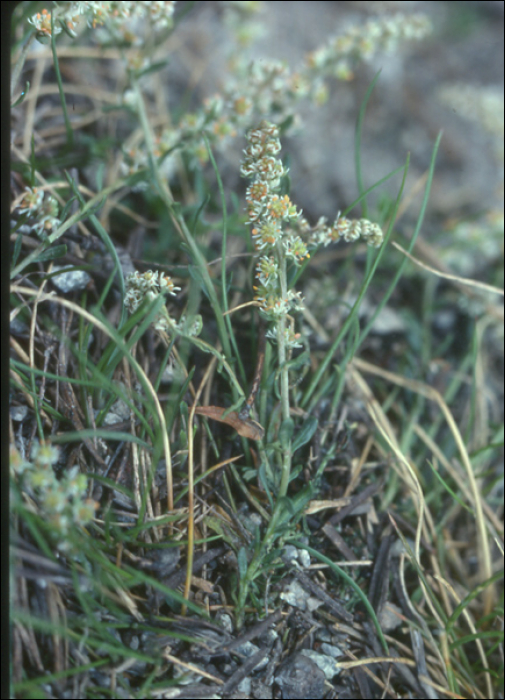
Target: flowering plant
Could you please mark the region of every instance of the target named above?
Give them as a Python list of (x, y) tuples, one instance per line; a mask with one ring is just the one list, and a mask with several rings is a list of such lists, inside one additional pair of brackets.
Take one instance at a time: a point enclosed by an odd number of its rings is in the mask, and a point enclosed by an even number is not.
[[(415, 570), (424, 570), (418, 551), (432, 537), (431, 552), (441, 551), (442, 532), (423, 519), (433, 504), (445, 504), (461, 483), (460, 506), (466, 499), (475, 513), (477, 542), (484, 561), (481, 591), (468, 591), (469, 614), (482, 591), (494, 588), (488, 541), (495, 530), (492, 508), (480, 508), (486, 490), (486, 461), (500, 433), (487, 444), (477, 420), (477, 439), (458, 459), (451, 439), (458, 448), (457, 412), (470, 422), (486, 401), (458, 410), (446, 430), (426, 411), (430, 424), (423, 430), (422, 417), (426, 398), (437, 400), (447, 419), (445, 400), (464, 378), (463, 363), (444, 397), (424, 381), (413, 381), (415, 354), (422, 345), (421, 369), (444, 385), (438, 354), (429, 359), (428, 324), (438, 316), (427, 310), (435, 287), (427, 284), (422, 305), (425, 325), (418, 324), (412, 313), (404, 342), (390, 344), (371, 337), (366, 349), (372, 360), (377, 348), (387, 355), (366, 364), (357, 351), (393, 294), (421, 229), (432, 181), (438, 141), (425, 177), (427, 183), (413, 234), (409, 223), (395, 232), (395, 242), (410, 237), (403, 257), (386, 246), (399, 213), (410, 158), (378, 181), (360, 165), (362, 118), (376, 78), (363, 100), (356, 131), (356, 201), (330, 219), (298, 208), (279, 140), (302, 125), (300, 103), (323, 106), (335, 81), (352, 81), (359, 63), (426, 35), (430, 22), (423, 16), (386, 13), (352, 27), (342, 15), (398, 3), (325, 3), (337, 6), (339, 34), (314, 47), (297, 66), (278, 60), (249, 60), (247, 44), (263, 30), (254, 17), (286, 3), (228, 2), (184, 3), (174, 15), (175, 2), (55, 2), (26, 20), (33, 4), (24, 3), (13, 24), (10, 441), (14, 574), (13, 672), (17, 675), (11, 696), (151, 696), (197, 668), (204, 657), (180, 634), (184, 618), (179, 617), (171, 651), (157, 633), (169, 614), (233, 609), (238, 629), (249, 611), (259, 618), (273, 606), (279, 626), (284, 602), (317, 615), (316, 605), (331, 603), (336, 615), (352, 623), (352, 610), (341, 610), (331, 596), (366, 601), (362, 579), (354, 579), (383, 547), (371, 493), (394, 505), (416, 532)], [(447, 679), (463, 673), (445, 692), (496, 697), (470, 688), (459, 642), (467, 631), (457, 629), (457, 603), (449, 601), (450, 572), (437, 604), (434, 580), (419, 576), (421, 589), (412, 591), (410, 576), (401, 601), (407, 624), (413, 609), (432, 611), (423, 640), (448, 639), (454, 660), (430, 647), (438, 681), (448, 660)], [(219, 69), (219, 94), (209, 93), (201, 42), (188, 52), (193, 20), (212, 15), (212, 40), (220, 22), (232, 41), (228, 77)], [(337, 518), (359, 518), (347, 546), (353, 561), (348, 575), (324, 554), (321, 532), (336, 546), (333, 511)], [(316, 573), (328, 593), (307, 602), (293, 583), (285, 585), (295, 569), (319, 559), (327, 568)], [(205, 681), (231, 673), (225, 695), (235, 692), (242, 671), (212, 654)], [(370, 616), (384, 642), (377, 617), (386, 597), (381, 592), (383, 567), (374, 565), (370, 586)], [(500, 132), (500, 99), (469, 109), (495, 136)], [(423, 502), (426, 448), (435, 454), (441, 485)], [(169, 576), (166, 553), (183, 547), (186, 571)], [(404, 171), (396, 198), (386, 191), (372, 204), (369, 194)], [(478, 349), (466, 357), (476, 379), (463, 385), (479, 389)], [(495, 255), (475, 224), (476, 249)], [(343, 154), (334, 159), (346, 185), (351, 179)], [(202, 542), (205, 572), (200, 580), (194, 548)], [(377, 391), (360, 374), (362, 367), (381, 378)], [(325, 578), (331, 570), (345, 582), (340, 591)], [(356, 249), (327, 250), (334, 243), (363, 243)], [(351, 495), (366, 483), (367, 504)], [(282, 634), (284, 658), (295, 635)], [(363, 301), (374, 283), (367, 322)], [(82, 684), (67, 663), (78, 660)], [(395, 382), (397, 389), (384, 395), (383, 383)], [(455, 252), (461, 265), (469, 242)], [(93, 68), (84, 73), (75, 68), (87, 60)], [(22, 74), (31, 80), (15, 95)], [(349, 212), (360, 206), (362, 215), (351, 219)], [(238, 175), (248, 180), (241, 196)], [(237, 139), (247, 139), (242, 158)], [(132, 619), (144, 629), (137, 639)], [(350, 200), (344, 187), (330, 188)], [(397, 477), (382, 478), (392, 465)], [(370, 634), (359, 651), (366, 657)], [(324, 666), (335, 671), (333, 655)], [(414, 592), (411, 611), (405, 595)]]

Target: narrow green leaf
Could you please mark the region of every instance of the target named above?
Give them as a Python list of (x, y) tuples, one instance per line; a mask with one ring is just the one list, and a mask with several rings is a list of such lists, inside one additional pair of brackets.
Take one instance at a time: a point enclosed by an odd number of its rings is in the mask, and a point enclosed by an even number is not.
[(314, 416), (309, 415), (302, 425), (301, 429), (298, 431), (296, 436), (293, 442), (292, 449), (293, 453), (304, 445), (310, 441), (317, 429), (318, 425), (318, 419)]
[(243, 547), (241, 547), (238, 552), (237, 557), (238, 566), (240, 578), (241, 582), (245, 579), (247, 572), (247, 566), (248, 566), (246, 549)]
[(283, 421), (280, 428), (279, 433), (279, 439), (284, 450), (287, 448), (294, 432), (294, 421), (290, 418)]
[[(44, 262), (52, 260), (61, 257), (67, 253), (67, 246), (64, 244), (60, 245), (49, 248), (41, 253), (33, 262)], [(62, 274), (59, 271), (58, 274)]]

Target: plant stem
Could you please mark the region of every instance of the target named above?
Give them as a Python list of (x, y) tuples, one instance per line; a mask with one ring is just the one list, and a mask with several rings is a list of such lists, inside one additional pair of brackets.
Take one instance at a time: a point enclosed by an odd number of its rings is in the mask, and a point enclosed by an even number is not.
[(244, 609), (250, 585), (256, 576), (263, 563), (265, 553), (270, 543), (274, 541), (274, 536), (279, 513), (278, 502), (277, 503), (260, 546), (254, 553), (252, 558), (248, 566), (246, 575), (243, 581), (240, 581), (239, 596), (237, 605), (236, 618), (237, 629), (240, 629), (242, 625), (244, 616)]
[[(282, 422), (281, 426), (290, 420), (289, 389), (289, 373), (287, 367), (286, 338), (286, 315), (281, 315), (277, 328), (278, 356), (280, 376), (281, 394), (281, 406)], [(278, 498), (282, 498), (286, 495), (289, 483), (289, 479), (291, 468), (291, 440), (290, 438), (284, 442), (283, 449), (281, 478), (278, 495)], [(287, 298), (287, 280), (286, 259), (280, 243), (277, 244), (277, 254), (279, 265), (279, 276), (281, 291), (281, 299)]]

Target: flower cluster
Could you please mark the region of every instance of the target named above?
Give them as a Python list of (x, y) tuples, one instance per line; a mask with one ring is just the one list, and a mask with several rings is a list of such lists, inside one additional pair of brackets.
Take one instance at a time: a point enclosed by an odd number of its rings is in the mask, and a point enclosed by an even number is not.
[(61, 223), (57, 216), (59, 213), (59, 207), (58, 203), (54, 197), (46, 193), (42, 189), (35, 187), (26, 187), (24, 193), (16, 206), (20, 214), (27, 214), (27, 221), (24, 223), (42, 239), (47, 238), (48, 233), (57, 228)]
[[(28, 19), (28, 22), (34, 26), (37, 33), (37, 37), (41, 43), (46, 43), (51, 36), (51, 14), (47, 9), (43, 9), (40, 13), (37, 13)], [(62, 32), (62, 28), (58, 25), (54, 25), (54, 31), (56, 35)]]
[(327, 226), (325, 217), (321, 217), (315, 226), (311, 227), (307, 220), (302, 216), (296, 223), (296, 228), (298, 232), (307, 243), (309, 250), (316, 248), (322, 245), (326, 246), (342, 239), (347, 242), (354, 242), (361, 238), (365, 243), (373, 247), (380, 247), (383, 241), (383, 233), (381, 227), (377, 224), (365, 219), (349, 219), (338, 215), (332, 226)]
[(287, 195), (281, 196), (277, 193), (281, 179), (287, 172), (282, 163), (276, 156), (280, 150), (277, 126), (263, 120), (258, 128), (249, 131), (247, 137), (249, 144), (239, 170), (243, 176), (252, 178), (252, 183), (246, 191), (248, 222), (253, 224), (252, 236), (256, 251), (261, 254), (256, 266), (255, 300), (259, 302), (262, 313), (270, 320), (275, 320), (293, 310), (303, 309), (303, 298), (300, 292), (281, 288), (281, 266), (286, 260), (298, 264), (310, 257), (308, 250), (343, 239), (348, 243), (360, 239), (374, 247), (379, 247), (383, 241), (383, 233), (379, 225), (364, 219), (337, 218), (332, 226), (328, 226), (322, 217), (313, 229)]
[(65, 537), (73, 525), (85, 525), (93, 519), (98, 504), (94, 500), (85, 498), (87, 487), (87, 477), (79, 471), (79, 466), (72, 467), (59, 481), (52, 466), (58, 462), (59, 452), (57, 448), (47, 443), (41, 443), (35, 442), (31, 451), (31, 462), (22, 458), (15, 446), (11, 445), (10, 452), (10, 465), (13, 473), (22, 479), (24, 488), (28, 494), (37, 499), (44, 516), (55, 529), (58, 534), (58, 548), (63, 551), (68, 550), (70, 545)]
[[(160, 295), (169, 294), (176, 297), (176, 292), (180, 291), (180, 287), (175, 286), (170, 276), (161, 274), (157, 271), (153, 272), (149, 270), (142, 274), (137, 271), (128, 275), (125, 280), (126, 286), (126, 292), (124, 302), (129, 313), (133, 314), (141, 305), (145, 299), (154, 300)], [(188, 321), (184, 318), (178, 323), (170, 319), (166, 307), (162, 307), (161, 311), (154, 320), (154, 329), (166, 332), (173, 330), (181, 330), (189, 335), (198, 335), (201, 329), (201, 324), (198, 328), (198, 320), (192, 319)]]
[[(88, 26), (94, 28), (103, 26), (107, 23), (111, 32), (115, 33), (119, 32), (122, 39), (131, 43), (135, 38), (135, 34), (127, 30), (124, 23), (127, 19), (148, 17), (152, 26), (164, 28), (172, 26), (175, 1), (148, 1), (144, 2), (126, 1), (112, 1), (96, 2), (74, 1), (60, 4), (54, 11), (55, 15), (53, 22), (55, 35), (60, 34), (63, 26), (71, 36), (76, 36), (76, 28), (81, 17), (85, 17)], [(42, 43), (47, 43), (51, 36), (51, 13), (46, 8), (27, 19), (29, 23), (35, 26), (37, 39)]]
[[(141, 305), (145, 299), (154, 301), (158, 296), (168, 294), (175, 296), (181, 287), (176, 287), (169, 276), (156, 272), (148, 271), (143, 274), (136, 271), (126, 276), (126, 291), (124, 303), (130, 314), (134, 313)], [(169, 316), (167, 309), (163, 306), (153, 322), (153, 326), (155, 330), (167, 333), (179, 333), (187, 337), (197, 337), (201, 332), (203, 325), (202, 319), (199, 314), (187, 316), (183, 314), (177, 322)]]
[(145, 298), (153, 300), (160, 294), (170, 294), (175, 296), (177, 291), (181, 289), (175, 286), (170, 276), (149, 270), (141, 275), (138, 271), (129, 274), (126, 278), (126, 293), (124, 302), (130, 314), (133, 314), (143, 302)]
[[(429, 20), (422, 15), (409, 15), (397, 14), (351, 28), (345, 33), (312, 52), (302, 64), (293, 72), (286, 62), (271, 60), (252, 61), (244, 52), (236, 51), (230, 61), (232, 76), (225, 84), (222, 94), (205, 99), (202, 109), (195, 113), (184, 115), (178, 125), (165, 128), (160, 137), (160, 155), (180, 144), (186, 153), (201, 165), (209, 160), (208, 150), (202, 139), (203, 130), (215, 150), (224, 151), (237, 134), (246, 131), (261, 117), (275, 117), (277, 123), (288, 123), (291, 130), (300, 126), (301, 120), (297, 112), (297, 104), (304, 99), (309, 99), (318, 106), (326, 101), (329, 91), (324, 81), (329, 76), (349, 80), (352, 76), (352, 67), (361, 60), (370, 60), (378, 50), (397, 47), (402, 41), (407, 42), (421, 39), (429, 33)], [(234, 21), (241, 31), (235, 36), (240, 43), (251, 27), (251, 21), (261, 7), (261, 3), (223, 2), (225, 21), (229, 14), (237, 15)], [(163, 162), (174, 162), (174, 156), (169, 155)]]
[(226, 119), (238, 129), (247, 129), (257, 115), (275, 115), (276, 122), (285, 122), (289, 117), (294, 125), (301, 123), (296, 111), (296, 103), (307, 97), (316, 105), (325, 103), (329, 91), (323, 80), (329, 76), (348, 81), (353, 76), (352, 69), (359, 61), (371, 60), (379, 50), (392, 51), (401, 43), (423, 39), (431, 29), (430, 21), (423, 15), (407, 15), (400, 13), (369, 21), (365, 24), (351, 27), (340, 36), (334, 38), (308, 55), (305, 62), (293, 73), (285, 62), (264, 60), (251, 62), (246, 58), (233, 61), (235, 75), (225, 87), (224, 97), (215, 118)]
[(348, 79), (352, 77), (351, 65), (360, 60), (369, 60), (380, 50), (391, 51), (396, 48), (401, 41), (421, 40), (431, 31), (431, 24), (428, 18), (423, 14), (408, 15), (400, 13), (394, 15), (371, 20), (360, 26), (353, 26), (343, 34), (333, 38), (325, 45), (308, 55), (307, 60), (307, 67), (311, 73), (320, 75), (329, 74), (341, 79)]
[(257, 264), (256, 273), (255, 299), (260, 303), (260, 309), (267, 318), (273, 320), (288, 314), (290, 310), (303, 308), (303, 300), (301, 294), (288, 289), (282, 290), (280, 266), (287, 260), (291, 260), (297, 265), (309, 256), (305, 243), (288, 225), (300, 217), (301, 213), (291, 201), (288, 195), (280, 196), (278, 192), (282, 178), (287, 172), (281, 161), (276, 157), (281, 148), (278, 135), (278, 128), (273, 124), (263, 121), (258, 128), (250, 130), (247, 137), (249, 143), (240, 169), (242, 176), (252, 178), (252, 183), (247, 189), (246, 194), (248, 222), (253, 224), (252, 235), (256, 251), (262, 255)]
[[(226, 85), (222, 94), (209, 98), (198, 113), (184, 116), (178, 126), (166, 128), (159, 137), (159, 155), (181, 143), (186, 152), (200, 164), (208, 161), (208, 152), (201, 135), (204, 128), (213, 146), (222, 152), (229, 144), (231, 139), (251, 126), (259, 116), (274, 115), (277, 122), (290, 122), (293, 127), (300, 124), (296, 104), (302, 99), (308, 98), (315, 104), (325, 103), (329, 90), (323, 80), (328, 76), (349, 80), (352, 76), (352, 68), (359, 60), (370, 60), (378, 50), (396, 48), (400, 43), (423, 39), (430, 31), (430, 22), (424, 15), (405, 15), (400, 13), (381, 18), (349, 29), (309, 54), (304, 63), (293, 73), (285, 62), (273, 61), (251, 61), (246, 57), (232, 60), (233, 77)], [(55, 10), (54, 33), (60, 33), (62, 27), (73, 36), (81, 16), (85, 17), (90, 27), (99, 28), (95, 39), (109, 43), (112, 38), (138, 46), (151, 35), (153, 30), (173, 26), (174, 2), (152, 2), (61, 2)], [(253, 19), (263, 5), (259, 2), (223, 2), (225, 23), (234, 27), (237, 41), (247, 43), (258, 31), (259, 23), (255, 24)], [(48, 42), (51, 31), (51, 15), (46, 9), (28, 20), (35, 26), (39, 41)], [(147, 163), (147, 156), (137, 152), (124, 167), (124, 172), (130, 174)], [(174, 166), (174, 158), (169, 156), (162, 162), (169, 172)], [(138, 64), (129, 67), (146, 68), (146, 57), (138, 55)], [(124, 103), (130, 98), (125, 94)]]
[(332, 229), (332, 237), (335, 236), (335, 240), (342, 238), (347, 242), (355, 241), (361, 238), (368, 244), (374, 247), (380, 247), (383, 241), (383, 232), (379, 225), (366, 219), (357, 219), (351, 220), (344, 217), (338, 220)]

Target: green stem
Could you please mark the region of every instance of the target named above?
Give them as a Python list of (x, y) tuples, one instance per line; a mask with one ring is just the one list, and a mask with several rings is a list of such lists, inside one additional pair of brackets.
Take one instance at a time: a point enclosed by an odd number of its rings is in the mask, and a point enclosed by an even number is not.
[(274, 534), (278, 520), (279, 510), (276, 506), (271, 518), (262, 542), (259, 548), (254, 554), (248, 566), (246, 575), (243, 581), (240, 581), (239, 597), (237, 607), (237, 628), (240, 629), (242, 625), (244, 615), (243, 611), (245, 606), (250, 585), (263, 565), (263, 561), (265, 553), (270, 543), (274, 541)]
[[(237, 610), (237, 627), (241, 627), (243, 620), (243, 611), (246, 603), (249, 587), (261, 568), (263, 563), (264, 555), (269, 546), (275, 540), (275, 532), (282, 505), (282, 500), (288, 489), (291, 467), (291, 438), (288, 436), (283, 439), (281, 478), (277, 500), (266, 531), (259, 549), (254, 554), (250, 562), (244, 579), (240, 581), (240, 586)], [(280, 375), (281, 411), (282, 418), (281, 429), (289, 423), (290, 419), (289, 384), (289, 371), (287, 367), (286, 328), (287, 316), (281, 315), (277, 325), (278, 358)], [(279, 278), (281, 290), (281, 298), (285, 299), (288, 293), (287, 280), (287, 267), (284, 253), (281, 243), (278, 243), (276, 250), (277, 258), (279, 265)]]
[[(278, 356), (280, 375), (280, 383), (282, 424), (286, 425), (290, 418), (289, 389), (289, 372), (287, 366), (286, 337), (286, 315), (281, 315), (277, 328)], [(288, 489), (291, 466), (291, 438), (285, 440), (283, 446), (281, 479), (279, 489), (278, 497), (283, 498), (286, 494)], [(282, 245), (278, 242), (277, 249), (277, 254), (279, 265), (279, 278), (281, 289), (281, 298), (286, 299), (288, 290), (287, 287), (287, 280), (286, 261)]]

